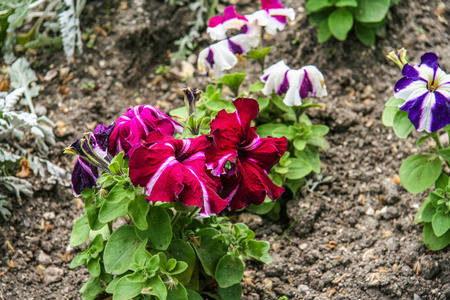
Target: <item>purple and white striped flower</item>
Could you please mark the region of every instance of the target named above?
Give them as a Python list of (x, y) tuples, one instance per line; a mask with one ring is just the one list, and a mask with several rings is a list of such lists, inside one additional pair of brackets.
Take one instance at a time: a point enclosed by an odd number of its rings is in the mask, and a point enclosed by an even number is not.
[(204, 49), (199, 53), (198, 60), (198, 68), (200, 73), (207, 74), (213, 78), (218, 78), (223, 76), (226, 70), (232, 69), (239, 61), (237, 55), (241, 55), (246, 53), (259, 44), (259, 35), (254, 33), (260, 31), (255, 25), (248, 25), (246, 29), (247, 33), (242, 33), (214, 44)]
[(438, 56), (431, 52), (421, 55), (421, 62), (419, 66), (413, 66), (409, 64), (404, 65), (402, 72), (404, 77), (399, 80), (394, 87), (395, 97), (403, 99), (406, 101), (399, 109), (408, 112), (408, 118), (415, 127), (417, 131), (435, 132), (442, 128), (450, 123), (450, 75), (447, 75), (440, 67), (438, 63)]
[(73, 169), (71, 179), (71, 185), (73, 190), (73, 194), (77, 197), (79, 197), (84, 189), (97, 187), (96, 183), (99, 177), (98, 168), (86, 161), (82, 157), (78, 157)]
[(217, 214), (225, 208), (228, 202), (220, 198), (217, 193), (220, 188), (220, 180), (209, 177), (206, 172), (205, 157), (205, 149), (210, 143), (205, 135), (197, 138), (190, 138), (182, 140), (176, 139), (166, 135), (157, 130), (151, 133), (146, 139), (147, 145), (142, 145), (133, 150), (130, 157), (129, 166), (130, 179), (135, 186), (139, 185), (146, 188), (147, 200), (154, 201), (171, 202), (180, 201), (183, 205), (190, 206), (196, 206), (201, 208), (200, 215), (207, 216)]
[(219, 15), (211, 18), (208, 25), (207, 32), (213, 40), (222, 40), (227, 38), (227, 31), (232, 29), (239, 30), (243, 27), (249, 23), (246, 17), (241, 15), (237, 13), (234, 6), (229, 6), (224, 9), (223, 16)]
[(273, 92), (276, 92), (280, 96), (285, 93), (284, 103), (288, 106), (298, 106), (302, 104), (302, 99), (310, 96), (317, 97), (323, 97), (327, 95), (326, 84), (325, 86), (323, 74), (314, 66), (305, 66), (297, 70), (290, 69), (282, 60), (266, 69), (260, 79), (266, 84), (262, 91), (265, 95), (269, 95)]
[(292, 21), (295, 19), (295, 12), (293, 8), (287, 8), (283, 6), (280, 0), (261, 0), (262, 4), (262, 10), (257, 11), (250, 15), (244, 15), (250, 23), (256, 24), (265, 28), (265, 32), (269, 34), (274, 35), (279, 31), (283, 30), (285, 28), (288, 18)]

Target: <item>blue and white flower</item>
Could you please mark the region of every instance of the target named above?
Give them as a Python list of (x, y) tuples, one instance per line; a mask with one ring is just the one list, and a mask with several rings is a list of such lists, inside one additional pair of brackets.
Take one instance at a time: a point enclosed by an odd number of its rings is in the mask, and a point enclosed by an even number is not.
[(431, 52), (422, 55), (420, 66), (413, 66), (409, 64), (404, 65), (402, 72), (404, 77), (399, 80), (394, 87), (395, 97), (403, 99), (406, 101), (399, 109), (408, 112), (408, 118), (415, 127), (417, 131), (435, 132), (442, 128), (450, 123), (450, 75), (447, 75), (440, 67), (438, 63), (438, 56)]
[(327, 92), (323, 74), (314, 66), (305, 66), (297, 70), (290, 69), (283, 61), (281, 61), (264, 70), (264, 75), (261, 76), (261, 80), (266, 84), (262, 91), (265, 95), (269, 95), (273, 92), (276, 92), (280, 96), (285, 93), (284, 103), (289, 106), (298, 106), (302, 104), (302, 99), (310, 96), (317, 97), (322, 97), (327, 96)]

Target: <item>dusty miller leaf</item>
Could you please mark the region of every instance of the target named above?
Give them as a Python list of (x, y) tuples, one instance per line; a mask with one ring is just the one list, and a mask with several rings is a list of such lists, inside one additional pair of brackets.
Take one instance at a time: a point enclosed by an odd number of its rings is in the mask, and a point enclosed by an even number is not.
[(61, 32), (63, 44), (64, 51), (66, 55), (67, 60), (70, 62), (72, 59), (76, 48), (80, 54), (83, 52), (80, 25), (79, 16), (84, 6), (85, 1), (76, 0), (77, 6), (75, 8), (75, 0), (65, 0), (65, 4), (69, 8), (59, 14), (59, 21), (61, 28)]

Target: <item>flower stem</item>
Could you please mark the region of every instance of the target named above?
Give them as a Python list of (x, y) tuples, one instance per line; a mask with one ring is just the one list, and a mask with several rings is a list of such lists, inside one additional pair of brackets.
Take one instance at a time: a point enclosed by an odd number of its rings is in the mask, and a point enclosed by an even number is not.
[(438, 148), (439, 149), (443, 149), (443, 147), (441, 143), (438, 135), (437, 134), (433, 134), (432, 137), (436, 143), (436, 144)]
[(173, 225), (177, 222), (181, 215), (181, 212), (177, 211), (171, 222), (171, 225)]
[(189, 213), (188, 218), (192, 219), (194, 216), (198, 214), (199, 211), (200, 213), (201, 208), (199, 207), (193, 210), (193, 211)]

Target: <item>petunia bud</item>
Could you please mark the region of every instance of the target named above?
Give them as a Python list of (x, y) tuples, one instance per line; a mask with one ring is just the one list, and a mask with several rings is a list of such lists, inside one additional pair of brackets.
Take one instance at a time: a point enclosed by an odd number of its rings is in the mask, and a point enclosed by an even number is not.
[(182, 89), (185, 97), (185, 103), (187, 107), (188, 111), (188, 116), (194, 115), (195, 120), (197, 118), (197, 114), (196, 103), (199, 99), (202, 91), (200, 90), (187, 87), (186, 87)]
[(396, 54), (395, 51), (390, 52), (386, 57), (396, 63), (400, 68), (401, 69), (403, 69), (403, 66), (407, 64), (408, 62), (406, 57), (407, 51), (406, 49), (402, 48), (399, 51), (398, 49)]

